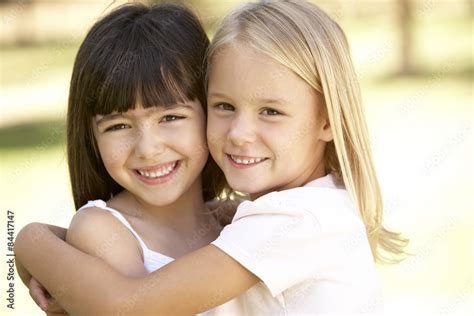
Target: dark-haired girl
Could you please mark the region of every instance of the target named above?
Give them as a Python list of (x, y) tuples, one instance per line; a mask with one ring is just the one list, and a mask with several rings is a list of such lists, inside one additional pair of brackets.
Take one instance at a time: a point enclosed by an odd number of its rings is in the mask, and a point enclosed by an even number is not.
[[(209, 41), (197, 18), (185, 8), (170, 3), (150, 7), (139, 4), (129, 4), (114, 10), (95, 24), (88, 33), (77, 54), (71, 80), (67, 119), (67, 140), (68, 162), (73, 195), (77, 211), (67, 232), (66, 241), (78, 249), (99, 258), (126, 276), (139, 277), (158, 269), (177, 258), (209, 243), (217, 238), (221, 228), (213, 213), (206, 210), (206, 202), (213, 200), (221, 193), (225, 185), (223, 174), (209, 155), (206, 143), (206, 99), (204, 84), (205, 55)], [(69, 312), (78, 311), (73, 307)]]

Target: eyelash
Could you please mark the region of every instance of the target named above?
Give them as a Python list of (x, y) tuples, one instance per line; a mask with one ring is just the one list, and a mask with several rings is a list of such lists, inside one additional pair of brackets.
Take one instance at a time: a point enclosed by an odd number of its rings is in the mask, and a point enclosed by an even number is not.
[[(163, 117), (160, 121), (160, 122), (164, 122), (164, 123), (176, 121), (180, 120), (185, 118), (186, 117), (175, 115), (167, 115)], [(169, 120), (165, 118), (174, 118), (170, 120)]]
[[(267, 108), (263, 110), (262, 113), (265, 112), (267, 112), (267, 114), (264, 115), (273, 116), (282, 115), (282, 113), (274, 109), (270, 108)], [(270, 112), (275, 113), (273, 114), (268, 114), (269, 111)]]
[[(227, 103), (219, 103), (215, 105), (216, 108), (222, 111), (234, 111), (235, 109), (235, 107)], [(272, 108), (265, 108), (261, 113), (267, 116), (273, 116), (282, 115), (282, 113)], [(232, 109), (227, 108), (227, 109), (224, 107), (229, 107)], [(273, 114), (269, 114), (270, 111)], [(266, 114), (264, 113), (267, 112)]]
[(126, 124), (122, 124), (124, 123), (120, 124), (117, 124), (112, 126), (105, 129), (105, 132), (112, 131), (116, 131), (128, 128), (130, 127)]
[[(216, 108), (223, 111), (231, 111), (235, 110), (234, 106), (233, 106), (228, 103), (219, 103), (215, 105)], [(227, 106), (233, 108), (229, 110), (228, 108), (226, 109), (225, 107)]]
[[(166, 123), (168, 123), (180, 120), (185, 118), (186, 117), (175, 115), (164, 115), (160, 120), (160, 124), (161, 122)], [(109, 127), (105, 129), (105, 132), (112, 132), (130, 128), (131, 127), (127, 124), (121, 123), (120, 124), (116, 124)]]

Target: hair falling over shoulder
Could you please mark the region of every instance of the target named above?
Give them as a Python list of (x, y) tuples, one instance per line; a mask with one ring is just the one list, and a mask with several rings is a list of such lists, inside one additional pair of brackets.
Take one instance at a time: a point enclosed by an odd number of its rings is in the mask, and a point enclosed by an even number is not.
[(351, 195), (365, 224), (374, 259), (378, 262), (391, 263), (401, 261), (406, 254), (404, 249), (409, 241), (398, 233), (390, 231), (383, 226), (383, 206), (381, 193), (373, 162), (367, 127), (363, 111), (361, 94), (356, 74), (350, 55), (347, 39), (340, 26), (318, 7), (306, 1), (292, 0), (288, 1), (264, 1), (246, 4), (236, 9), (224, 19), (211, 44), (208, 54), (208, 67), (212, 67), (212, 61), (221, 49), (236, 41), (266, 55), (290, 69), (310, 85), (323, 97), (326, 111), (331, 127), (334, 139), (326, 145), (325, 158), (326, 171), (331, 173), (344, 185)]

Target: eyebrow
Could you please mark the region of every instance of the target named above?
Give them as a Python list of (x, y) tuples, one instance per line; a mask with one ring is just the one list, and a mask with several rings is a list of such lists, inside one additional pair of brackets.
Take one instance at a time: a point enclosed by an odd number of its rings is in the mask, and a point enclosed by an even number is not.
[[(284, 105), (290, 103), (286, 100), (281, 98), (255, 98), (254, 101), (258, 104), (277, 104)], [(217, 92), (213, 92), (208, 94), (208, 97), (215, 97), (222, 98), (230, 100), (232, 100), (233, 99), (229, 97), (222, 93)]]
[[(147, 116), (154, 114), (153, 113), (158, 111), (158, 109), (162, 109), (163, 111), (170, 110), (174, 110), (180, 108), (182, 108), (188, 110), (192, 110), (193, 106), (187, 104), (181, 103), (176, 103), (178, 104), (174, 104), (165, 106), (158, 106), (154, 108), (149, 108), (146, 114), (144, 115)], [(126, 117), (126, 113), (114, 113), (112, 114), (105, 115), (95, 121), (97, 125), (98, 125), (105, 122), (113, 120), (118, 118), (122, 118)]]
[(260, 104), (277, 104), (284, 105), (288, 103), (288, 101), (284, 99), (276, 98), (261, 98), (255, 100)]

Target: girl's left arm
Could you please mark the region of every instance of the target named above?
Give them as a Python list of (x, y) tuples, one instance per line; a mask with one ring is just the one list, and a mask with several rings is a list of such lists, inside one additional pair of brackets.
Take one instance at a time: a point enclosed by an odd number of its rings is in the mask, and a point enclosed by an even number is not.
[[(17, 272), (21, 279), (25, 285), (25, 286), (29, 287), (30, 282), (31, 278), (31, 275), (26, 269), (21, 262), (17, 256), (15, 262)], [(45, 226), (59, 238), (63, 240), (65, 240), (66, 235), (67, 231), (65, 228), (57, 226), (51, 225), (49, 225)], [(15, 247), (15, 254), (17, 254), (16, 249)]]
[(105, 263), (70, 246), (50, 231), (46, 225), (34, 223), (26, 226), (19, 234), (15, 244), (17, 256), (27, 269), (60, 303), (69, 313), (93, 314), (104, 313), (141, 314), (160, 314), (187, 315), (201, 312), (222, 304), (245, 291), (260, 280), (236, 261), (213, 245), (209, 245), (191, 253), (142, 278), (128, 278), (115, 271)]

